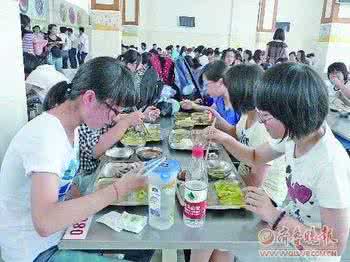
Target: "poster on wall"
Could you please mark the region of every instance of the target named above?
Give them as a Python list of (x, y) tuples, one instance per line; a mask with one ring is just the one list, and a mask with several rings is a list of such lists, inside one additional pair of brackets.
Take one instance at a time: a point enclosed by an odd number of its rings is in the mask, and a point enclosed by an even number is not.
[(48, 0), (19, 0), (19, 8), (21, 13), (25, 14), (31, 18), (33, 20), (37, 20), (46, 21), (48, 17)]
[(55, 9), (54, 16), (54, 23), (60, 24), (61, 25), (74, 26), (78, 27), (79, 26), (86, 26), (88, 22), (88, 15), (86, 11), (85, 11), (81, 8), (71, 3), (64, 0), (55, 0), (54, 3), (54, 11)]

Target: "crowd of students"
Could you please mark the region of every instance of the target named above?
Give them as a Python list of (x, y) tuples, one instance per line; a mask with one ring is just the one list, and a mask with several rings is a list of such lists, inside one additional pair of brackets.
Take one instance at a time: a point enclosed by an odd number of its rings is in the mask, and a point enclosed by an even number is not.
[(47, 32), (43, 33), (39, 25), (36, 25), (31, 28), (31, 19), (26, 15), (20, 13), (22, 37), (23, 48), (23, 52), (29, 54), (48, 59), (48, 63), (55, 66), (56, 70), (61, 71), (61, 70), (70, 68), (75, 69), (80, 65), (84, 63), (85, 59), (89, 52), (89, 40), (84, 28), (85, 27), (79, 27), (79, 34), (74, 34), (73, 28), (63, 27), (58, 28), (56, 24), (49, 24), (47, 28)]
[[(123, 52), (118, 58), (106, 57), (93, 58), (80, 66), (72, 81), (58, 77), (48, 88), (41, 87), (41, 99), (43, 112), (25, 125), (12, 140), (5, 155), (0, 172), (0, 221), (0, 244), (4, 261), (75, 261), (81, 260), (114, 261), (118, 259), (103, 256), (98, 252), (64, 251), (58, 250), (57, 245), (65, 228), (96, 213), (116, 200), (122, 199), (127, 193), (145, 185), (148, 181), (140, 174), (127, 174), (110, 186), (92, 193), (86, 192), (86, 187), (98, 165), (100, 156), (120, 140), (128, 128), (140, 125), (146, 119), (153, 121), (161, 116), (170, 116), (180, 110), (210, 111), (217, 119), (216, 126), (205, 129), (202, 134), (209, 140), (223, 145), (230, 154), (240, 161), (238, 172), (246, 183), (245, 196), (246, 209), (256, 214), (275, 230), (287, 228), (291, 233), (298, 229), (304, 232), (316, 227), (315, 232), (322, 233), (322, 227), (329, 227), (337, 243), (332, 243), (339, 256), (325, 259), (329, 261), (340, 261), (340, 257), (346, 246), (349, 234), (350, 208), (350, 161), (346, 151), (336, 139), (325, 121), (329, 108), (329, 93), (326, 84), (307, 61), (303, 51), (288, 53), (283, 31), (277, 30), (273, 40), (267, 44), (266, 50), (256, 50), (253, 54), (250, 50), (232, 49), (221, 50), (200, 46), (193, 48), (167, 46), (163, 52), (155, 43), (149, 51), (143, 42), (139, 53), (134, 46), (122, 46)], [(348, 70), (343, 63), (335, 63), (329, 67), (328, 76), (338, 96), (349, 100)], [(192, 250), (191, 261), (232, 261), (234, 254), (224, 250)], [(50, 64), (60, 64), (51, 56), (59, 42), (55, 27), (50, 25), (47, 39)], [(25, 55), (25, 71), (28, 79), (44, 65), (36, 64), (40, 52), (35, 55)], [(153, 251), (119, 251), (126, 254), (125, 259), (137, 261), (150, 261)], [(24, 26), (23, 48), (31, 53), (27, 34), (37, 35)], [(313, 249), (308, 244), (298, 245), (290, 245), (299, 250)], [(59, 48), (62, 56), (67, 57), (67, 49)], [(38, 84), (48, 82), (40, 75)]]

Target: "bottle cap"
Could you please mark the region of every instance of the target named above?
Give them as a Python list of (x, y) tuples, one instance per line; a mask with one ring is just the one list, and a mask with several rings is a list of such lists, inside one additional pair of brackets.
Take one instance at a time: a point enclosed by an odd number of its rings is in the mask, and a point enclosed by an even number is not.
[(192, 157), (197, 158), (203, 158), (204, 156), (204, 147), (202, 146), (194, 146), (192, 150)]

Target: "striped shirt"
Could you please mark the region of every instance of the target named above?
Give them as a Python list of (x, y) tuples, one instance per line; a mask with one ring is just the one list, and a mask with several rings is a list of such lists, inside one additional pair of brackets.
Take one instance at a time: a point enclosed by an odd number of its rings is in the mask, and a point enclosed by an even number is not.
[(27, 53), (34, 54), (33, 39), (33, 33), (29, 32), (27, 33), (25, 33), (22, 38), (22, 42), (23, 52)]

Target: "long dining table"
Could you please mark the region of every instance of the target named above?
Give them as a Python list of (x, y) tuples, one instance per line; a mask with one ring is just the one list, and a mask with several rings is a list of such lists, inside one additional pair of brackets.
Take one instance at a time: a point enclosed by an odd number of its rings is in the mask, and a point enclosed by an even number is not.
[[(92, 220), (91, 226), (85, 239), (77, 240), (62, 240), (59, 245), (59, 249), (78, 250), (108, 250), (141, 249), (162, 249), (162, 261), (170, 262), (177, 261), (176, 254), (176, 250), (181, 249), (222, 249), (231, 250), (241, 259), (238, 261), (266, 261), (259, 254), (261, 245), (258, 239), (258, 234), (264, 225), (256, 215), (244, 209), (226, 210), (207, 210), (207, 214), (205, 223), (203, 227), (198, 229), (189, 228), (184, 223), (182, 217), (183, 208), (178, 201), (176, 201), (174, 226), (167, 230), (157, 230), (148, 225), (138, 234), (125, 231), (117, 232), (102, 224), (96, 222), (96, 219), (111, 211), (116, 211), (121, 213), (124, 211), (134, 214), (148, 216), (148, 206), (111, 206), (104, 209), (95, 215)], [(172, 128), (172, 119), (168, 118), (163, 118), (160, 120), (162, 141), (158, 146), (162, 149), (164, 154), (169, 159), (174, 159), (179, 161), (183, 169), (189, 168), (191, 164), (191, 153), (188, 151), (177, 151), (169, 148), (167, 138)], [(219, 158), (230, 162), (231, 160), (227, 152), (222, 148), (219, 153)]]

